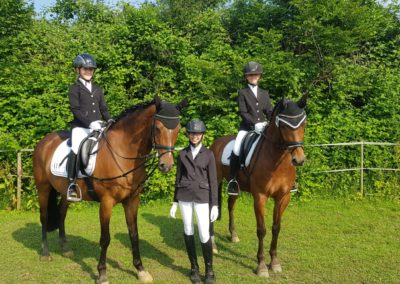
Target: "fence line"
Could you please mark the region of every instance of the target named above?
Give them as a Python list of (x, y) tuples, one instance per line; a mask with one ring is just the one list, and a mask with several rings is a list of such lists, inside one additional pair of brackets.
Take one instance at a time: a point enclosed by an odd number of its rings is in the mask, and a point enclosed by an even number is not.
[[(363, 197), (364, 193), (364, 171), (367, 170), (392, 171), (400, 171), (400, 169), (396, 168), (368, 168), (364, 167), (364, 146), (367, 145), (393, 146), (400, 146), (400, 144), (396, 143), (382, 142), (346, 142), (342, 143), (334, 143), (320, 144), (304, 145), (304, 147), (317, 147), (340, 146), (349, 146), (360, 145), (360, 167), (343, 169), (336, 169), (319, 171), (315, 171), (306, 173), (307, 174), (332, 173), (351, 171), (360, 171), (360, 192)], [(22, 160), (22, 152), (33, 152), (33, 149), (22, 149), (18, 150), (0, 150), (0, 153), (9, 152), (17, 152), (17, 174), (15, 175), (9, 174), (4, 177), (17, 177), (17, 191), (16, 195), (17, 203), (17, 210), (20, 210), (21, 203), (22, 183), (22, 178), (31, 178), (34, 176), (27, 176), (23, 175)]]

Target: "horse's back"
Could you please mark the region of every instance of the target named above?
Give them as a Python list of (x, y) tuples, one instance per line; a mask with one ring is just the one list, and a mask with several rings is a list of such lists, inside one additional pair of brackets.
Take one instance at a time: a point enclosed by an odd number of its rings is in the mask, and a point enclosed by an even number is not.
[(62, 142), (70, 137), (70, 131), (58, 131), (54, 132), (48, 134), (42, 139), (38, 142), (33, 152), (33, 170), (36, 183), (37, 185), (45, 180), (48, 180), (50, 173), (50, 165), (53, 154), (57, 147)]
[(222, 163), (222, 154), (225, 147), (230, 141), (234, 140), (236, 136), (234, 135), (229, 135), (227, 136), (223, 136), (219, 138), (216, 139), (210, 147), (210, 150), (214, 153), (214, 157), (215, 157), (217, 171), (218, 181), (221, 182), (222, 178), (227, 175), (228, 167), (224, 166)]

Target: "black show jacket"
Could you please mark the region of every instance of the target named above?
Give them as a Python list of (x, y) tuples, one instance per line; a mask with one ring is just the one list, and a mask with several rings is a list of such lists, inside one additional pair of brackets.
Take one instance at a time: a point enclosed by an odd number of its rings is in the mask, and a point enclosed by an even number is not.
[(269, 121), (271, 117), (272, 111), (272, 107), (271, 100), (269, 96), (268, 91), (262, 89), (258, 86), (257, 99), (249, 87), (248, 87), (239, 91), (238, 103), (239, 107), (239, 113), (242, 119), (240, 125), (239, 130), (244, 130), (248, 131), (253, 130), (256, 123), (261, 122)]
[(181, 201), (201, 203), (208, 203), (212, 206), (218, 206), (218, 190), (215, 160), (213, 152), (203, 146), (201, 148), (194, 160), (191, 151), (190, 146), (189, 146), (180, 151), (177, 161), (177, 168), (175, 186), (174, 202)]
[(71, 123), (71, 127), (78, 127), (89, 128), (89, 124), (94, 121), (99, 120), (108, 120), (112, 117), (109, 114), (107, 106), (104, 97), (102, 89), (96, 85), (92, 81), (92, 93), (87, 89), (79, 79), (70, 87), (69, 96), (70, 108), (73, 114), (74, 119)]

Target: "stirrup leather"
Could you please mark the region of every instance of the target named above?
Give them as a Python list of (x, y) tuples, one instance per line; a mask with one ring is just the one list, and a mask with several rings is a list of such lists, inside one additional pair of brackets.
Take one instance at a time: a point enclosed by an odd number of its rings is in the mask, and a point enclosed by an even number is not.
[(228, 195), (239, 195), (240, 190), (239, 185), (236, 179), (237, 178), (234, 178), (230, 180), (228, 184)]
[[(82, 192), (78, 184), (74, 182), (70, 184), (69, 185), (67, 189), (67, 201), (74, 202), (78, 202), (82, 200)], [(75, 186), (75, 190), (77, 197), (72, 196), (70, 195), (71, 191), (71, 187), (72, 187)]]

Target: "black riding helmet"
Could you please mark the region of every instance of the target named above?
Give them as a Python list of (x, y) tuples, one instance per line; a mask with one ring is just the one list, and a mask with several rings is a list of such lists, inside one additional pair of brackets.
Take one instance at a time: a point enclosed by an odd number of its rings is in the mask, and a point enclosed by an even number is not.
[(95, 59), (89, 54), (85, 53), (81, 54), (80, 54), (75, 58), (73, 63), (74, 67), (75, 68), (79, 68), (83, 67), (88, 68), (92, 68), (96, 69), (97, 67)]
[(261, 64), (258, 63), (254, 61), (251, 61), (246, 64), (244, 68), (244, 74), (247, 75), (261, 75), (263, 72), (263, 68), (262, 68)]
[(187, 123), (186, 128), (187, 133), (204, 133), (206, 132), (206, 128), (204, 122), (198, 119), (193, 119)]

